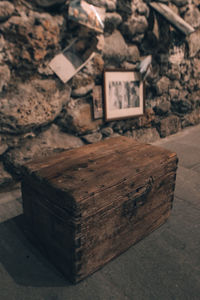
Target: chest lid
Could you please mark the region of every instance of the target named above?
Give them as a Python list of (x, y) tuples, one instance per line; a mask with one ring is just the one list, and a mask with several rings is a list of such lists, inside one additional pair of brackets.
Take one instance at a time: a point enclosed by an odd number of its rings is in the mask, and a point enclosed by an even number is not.
[(75, 149), (67, 151), (42, 159), (30, 162), (25, 165), (25, 174), (24, 181), (31, 185), (41, 193), (45, 194), (50, 202), (68, 211), (73, 215), (80, 215), (87, 217), (96, 213), (100, 210), (110, 207), (114, 205), (119, 205), (131, 193), (137, 197), (141, 193), (146, 193), (154, 181), (156, 176), (161, 176), (170, 169), (175, 170), (176, 166), (176, 154), (161, 148), (146, 144), (142, 144), (132, 139), (125, 137), (117, 137), (108, 139), (95, 144), (88, 145)]

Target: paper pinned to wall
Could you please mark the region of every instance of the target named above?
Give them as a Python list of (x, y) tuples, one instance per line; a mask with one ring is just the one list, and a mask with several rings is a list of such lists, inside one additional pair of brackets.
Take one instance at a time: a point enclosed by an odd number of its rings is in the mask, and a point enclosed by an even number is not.
[(175, 27), (178, 29), (187, 36), (188, 35), (195, 31), (193, 27), (189, 24), (182, 18), (174, 12), (166, 5), (162, 3), (152, 2), (150, 2), (149, 5), (165, 18)]
[(83, 54), (80, 54), (76, 47), (76, 44), (77, 40), (74, 40), (70, 45), (63, 50), (63, 52), (57, 55), (50, 61), (49, 65), (50, 67), (61, 80), (65, 83), (70, 80), (73, 76), (83, 68), (87, 63), (89, 61), (95, 56), (94, 52), (91, 53), (87, 51)]
[(90, 4), (83, 0), (74, 0), (70, 1), (68, 13), (69, 19), (70, 19), (91, 29), (98, 32), (103, 33), (104, 29), (105, 12), (105, 8), (100, 8)]

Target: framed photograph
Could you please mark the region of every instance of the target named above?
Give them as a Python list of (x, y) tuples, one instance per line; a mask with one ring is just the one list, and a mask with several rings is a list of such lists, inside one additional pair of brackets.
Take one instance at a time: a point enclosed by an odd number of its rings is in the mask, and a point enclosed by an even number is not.
[(104, 98), (105, 120), (107, 121), (125, 118), (140, 116), (144, 114), (144, 102), (143, 83), (139, 73), (132, 70), (104, 70)]

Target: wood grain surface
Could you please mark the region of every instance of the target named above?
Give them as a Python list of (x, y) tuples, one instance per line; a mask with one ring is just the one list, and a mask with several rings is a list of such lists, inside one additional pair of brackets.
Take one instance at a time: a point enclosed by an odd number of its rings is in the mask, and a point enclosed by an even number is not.
[(24, 210), (25, 215), (32, 231), (46, 250), (46, 254), (72, 282), (77, 282), (94, 272), (165, 222), (169, 216), (172, 206), (175, 184), (177, 164), (177, 158), (176, 154), (162, 148), (146, 144), (141, 144), (131, 139), (124, 137), (119, 137), (68, 151), (25, 165), (26, 173), (22, 183), (22, 191)]

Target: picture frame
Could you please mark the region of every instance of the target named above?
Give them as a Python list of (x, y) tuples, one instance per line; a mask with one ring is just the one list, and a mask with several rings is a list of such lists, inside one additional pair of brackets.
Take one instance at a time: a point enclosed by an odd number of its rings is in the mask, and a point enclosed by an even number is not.
[(144, 114), (144, 84), (141, 78), (140, 73), (133, 70), (123, 70), (119, 69), (117, 70), (105, 69), (104, 72), (104, 115), (105, 121), (109, 121), (127, 118), (137, 117)]

